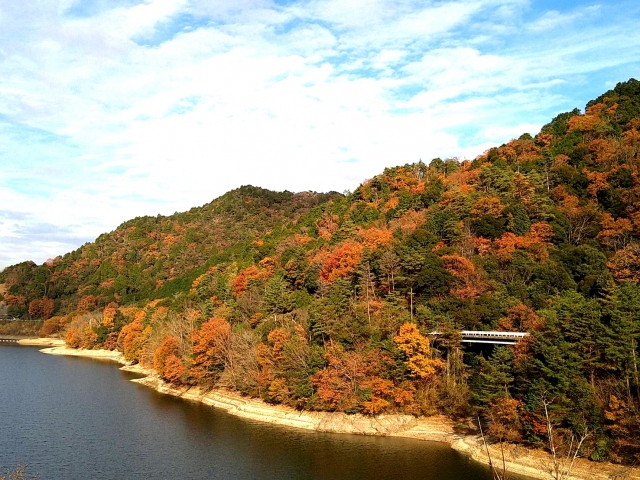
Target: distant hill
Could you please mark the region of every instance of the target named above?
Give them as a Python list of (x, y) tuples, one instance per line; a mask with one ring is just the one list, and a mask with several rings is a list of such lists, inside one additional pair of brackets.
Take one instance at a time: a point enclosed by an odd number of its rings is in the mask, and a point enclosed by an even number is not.
[[(139, 217), (123, 223), (117, 229), (70, 253), (39, 266), (30, 261), (6, 268), (0, 275), (0, 281), (7, 283), (12, 313), (17, 316), (29, 316), (28, 305), (33, 299), (49, 298), (55, 301), (51, 314), (72, 312), (82, 297), (94, 297), (91, 302), (94, 306), (103, 307), (113, 300), (124, 303), (148, 299), (166, 284), (179, 283), (163, 290), (169, 294), (180, 285), (179, 280), (193, 271), (216, 262), (219, 256), (250, 256), (260, 249), (251, 243), (256, 239), (295, 224), (299, 217), (340, 194), (274, 192), (251, 186), (244, 186), (226, 194), (206, 205), (169, 216)], [(17, 300), (10, 294), (17, 294)]]

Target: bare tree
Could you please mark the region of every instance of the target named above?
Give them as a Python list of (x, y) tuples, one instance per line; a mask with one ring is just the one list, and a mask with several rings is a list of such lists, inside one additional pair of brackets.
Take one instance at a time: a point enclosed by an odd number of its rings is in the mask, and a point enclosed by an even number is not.
[(380, 261), (380, 265), (383, 273), (387, 276), (387, 282), (388, 294), (395, 290), (395, 276), (400, 270), (400, 258), (396, 255), (392, 249), (387, 249), (383, 254)]
[(540, 395), (540, 401), (543, 407), (546, 421), (548, 447), (552, 456), (551, 463), (547, 462), (543, 466), (544, 470), (555, 480), (567, 480), (569, 479), (576, 460), (580, 453), (582, 445), (591, 434), (586, 425), (577, 433), (572, 431), (562, 436), (554, 427), (549, 411), (549, 407), (553, 402), (544, 394)]
[(156, 349), (159, 347), (167, 336), (172, 336), (178, 341), (180, 358), (184, 360), (188, 358), (191, 353), (192, 341), (192, 332), (196, 327), (196, 322), (199, 317), (198, 312), (193, 309), (188, 308), (182, 313), (169, 312), (166, 317), (162, 322), (154, 323), (152, 334), (145, 344), (145, 348), (143, 353), (144, 361), (147, 365), (153, 365), (153, 360)]
[(253, 330), (246, 329), (236, 332), (232, 332), (229, 341), (225, 346), (223, 353), (223, 357), (224, 371), (221, 376), (219, 381), (219, 385), (242, 391), (252, 390), (257, 388), (257, 379), (259, 372), (259, 367), (257, 351), (260, 340)]
[(488, 457), (489, 465), (492, 475), (492, 480), (508, 480), (504, 455), (502, 457), (502, 471), (493, 463), (493, 459), (486, 439), (484, 433), (481, 422), (479, 417), (477, 417), (478, 424), (480, 431), (484, 447)]

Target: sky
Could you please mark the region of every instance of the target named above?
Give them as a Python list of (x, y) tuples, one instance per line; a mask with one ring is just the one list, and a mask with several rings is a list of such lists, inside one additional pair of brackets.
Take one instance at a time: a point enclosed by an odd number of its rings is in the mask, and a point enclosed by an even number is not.
[(640, 5), (637, 0), (603, 1), (467, 0), (463, 1), (361, 0), (37, 0), (0, 2), (0, 268), (30, 259), (38, 263), (71, 251), (131, 218), (146, 215), (167, 215), (204, 204), (237, 187), (249, 184), (275, 190), (346, 191), (390, 167), (435, 158), (471, 158), (524, 133), (534, 134), (557, 114), (581, 107), (619, 82), (640, 77)]

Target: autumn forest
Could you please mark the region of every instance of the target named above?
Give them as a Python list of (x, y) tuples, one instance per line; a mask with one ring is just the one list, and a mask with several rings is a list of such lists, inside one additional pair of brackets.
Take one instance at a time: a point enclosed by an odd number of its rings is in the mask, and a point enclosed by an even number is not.
[[(550, 424), (559, 437), (584, 439), (580, 453), (595, 461), (640, 462), (640, 179), (640, 81), (630, 79), (587, 104), (585, 109), (559, 114), (534, 137), (527, 133), (472, 160), (436, 159), (387, 169), (349, 193), (275, 192), (251, 186), (237, 188), (206, 205), (169, 216), (134, 218), (73, 252), (38, 265), (27, 261), (0, 272), (1, 298), (11, 316), (43, 321), (40, 336), (61, 336), (73, 348), (120, 350), (129, 361), (151, 367), (169, 384), (226, 389), (299, 409), (368, 414), (395, 413), (426, 415), (441, 413), (457, 418), (481, 418), (493, 439), (546, 447)], [(520, 331), (531, 334), (513, 346), (471, 346), (461, 342), (460, 330)]]

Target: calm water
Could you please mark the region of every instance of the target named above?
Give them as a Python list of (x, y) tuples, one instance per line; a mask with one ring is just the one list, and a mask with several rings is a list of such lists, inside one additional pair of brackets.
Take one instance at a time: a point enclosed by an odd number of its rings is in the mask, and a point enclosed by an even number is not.
[(465, 458), (442, 444), (405, 439), (329, 434), (301, 431), (239, 419), (210, 407), (164, 395), (128, 381), (134, 375), (119, 371), (115, 364), (89, 359), (43, 355), (35, 348), (15, 346), (0, 346), (0, 466), (5, 468), (28, 463), (28, 472), (44, 479), (289, 479), (348, 480), (353, 479), (487, 480), (491, 478), (488, 469)]

